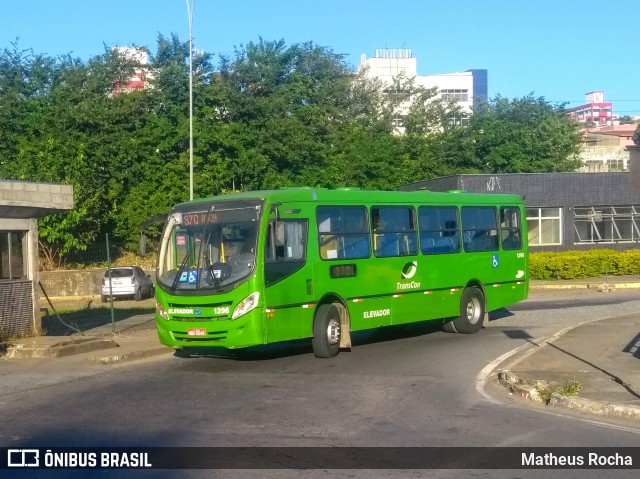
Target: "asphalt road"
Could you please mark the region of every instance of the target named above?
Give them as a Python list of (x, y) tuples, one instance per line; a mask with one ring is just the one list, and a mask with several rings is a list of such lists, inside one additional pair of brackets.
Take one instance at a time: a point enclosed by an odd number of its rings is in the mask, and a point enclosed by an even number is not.
[[(573, 292), (533, 295), (527, 302), (495, 314), (484, 330), (475, 335), (448, 334), (421, 325), (355, 336), (355, 348), (330, 360), (315, 359), (307, 343), (267, 347), (239, 358), (207, 354), (186, 358), (168, 355), (156, 359), (110, 367), (87, 366), (72, 358), (46, 362), (0, 362), (0, 447), (117, 446), (348, 446), (411, 447), (415, 446), (594, 447), (636, 447), (640, 442), (640, 431), (512, 405), (504, 391), (488, 388), (482, 395), (476, 384), (480, 371), (496, 358), (525, 344), (529, 339), (547, 336), (579, 322), (637, 312), (640, 306), (640, 293)], [(550, 477), (550, 470), (418, 470), (328, 470), (322, 471), (195, 471), (101, 471), (100, 476), (114, 477), (404, 477)], [(562, 477), (630, 477), (630, 471), (563, 470)], [(74, 470), (49, 472), (41, 477), (87, 477)], [(20, 376), (31, 383), (17, 384)]]

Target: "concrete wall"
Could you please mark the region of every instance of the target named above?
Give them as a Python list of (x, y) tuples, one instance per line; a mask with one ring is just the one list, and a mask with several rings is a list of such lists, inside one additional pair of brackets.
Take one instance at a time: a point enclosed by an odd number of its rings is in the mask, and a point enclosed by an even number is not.
[[(72, 297), (83, 297), (100, 295), (101, 281), (106, 269), (100, 269), (96, 270), (74, 270), (54, 271), (40, 272), (40, 281), (46, 292), (50, 298)], [(144, 271), (149, 274), (154, 277), (154, 271)]]
[(72, 209), (74, 205), (73, 200), (73, 186), (65, 185), (18, 181), (0, 180), (0, 217), (11, 218), (24, 218), (33, 217), (37, 218), (49, 213), (55, 213)]

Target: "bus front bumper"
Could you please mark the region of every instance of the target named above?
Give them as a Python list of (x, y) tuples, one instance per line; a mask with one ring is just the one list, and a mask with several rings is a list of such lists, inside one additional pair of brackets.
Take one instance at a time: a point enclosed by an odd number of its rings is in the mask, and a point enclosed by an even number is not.
[(254, 310), (235, 320), (199, 321), (165, 320), (156, 313), (156, 323), (159, 340), (163, 344), (177, 349), (195, 347), (221, 347), (229, 349), (242, 348), (264, 344), (264, 337), (262, 327), (262, 311)]

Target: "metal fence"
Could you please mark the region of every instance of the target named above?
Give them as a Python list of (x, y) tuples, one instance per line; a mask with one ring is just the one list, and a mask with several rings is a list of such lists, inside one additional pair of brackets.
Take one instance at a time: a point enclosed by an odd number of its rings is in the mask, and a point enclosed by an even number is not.
[[(42, 334), (52, 336), (64, 336), (78, 334), (114, 334), (145, 324), (153, 324), (155, 301), (153, 297), (153, 287), (147, 289), (146, 282), (142, 294), (128, 294), (124, 291), (110, 290), (114, 293), (109, 296), (109, 268), (138, 267), (155, 283), (153, 276), (153, 268), (154, 260), (152, 254), (142, 257), (125, 251), (118, 245), (109, 244), (108, 237), (104, 242), (59, 258), (57, 268), (40, 272), (39, 291), (39, 305), (42, 316), (41, 324)], [(136, 275), (126, 278), (135, 290), (141, 282)], [(112, 278), (114, 286), (117, 278)]]

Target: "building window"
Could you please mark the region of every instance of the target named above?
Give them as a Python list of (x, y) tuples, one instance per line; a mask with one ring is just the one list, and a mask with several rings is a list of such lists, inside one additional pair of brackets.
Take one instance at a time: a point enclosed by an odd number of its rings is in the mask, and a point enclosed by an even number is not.
[(469, 123), (469, 118), (466, 114), (462, 113), (457, 113), (459, 114), (452, 114), (449, 118), (449, 125), (452, 126), (467, 126)]
[(574, 226), (576, 235), (575, 244), (595, 243), (640, 242), (640, 205), (628, 205), (626, 206), (596, 206), (586, 207), (582, 206), (574, 207)]
[(442, 89), (441, 92), (441, 96), (443, 100), (456, 101), (461, 101), (465, 102), (469, 101), (468, 89)]
[(609, 159), (611, 160), (607, 160), (607, 163), (608, 171), (612, 172), (616, 172), (625, 171), (625, 164), (624, 160), (620, 159)]
[(394, 114), (393, 118), (392, 119), (392, 126), (395, 128), (403, 128), (404, 126), (405, 116), (400, 114)]
[(562, 208), (526, 208), (529, 246), (562, 245)]
[(596, 160), (588, 160), (586, 161), (585, 161), (582, 168), (581, 167), (581, 171), (586, 172), (601, 172), (605, 171), (605, 167), (602, 161)]
[(25, 254), (26, 250), (26, 232), (0, 231), (0, 279), (22, 279), (26, 278), (27, 267), (26, 265), (27, 259)]

